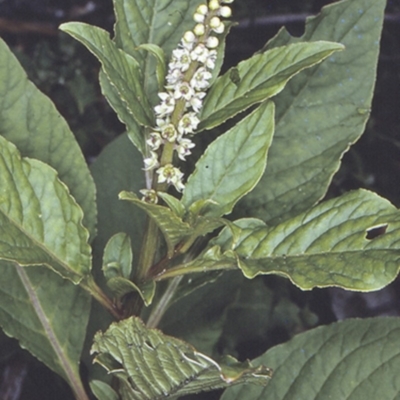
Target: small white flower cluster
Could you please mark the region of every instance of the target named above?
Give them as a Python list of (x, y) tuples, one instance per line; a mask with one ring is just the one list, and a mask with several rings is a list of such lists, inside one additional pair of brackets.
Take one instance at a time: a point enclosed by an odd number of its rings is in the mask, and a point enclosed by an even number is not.
[[(164, 148), (168, 146), (184, 161), (187, 156), (191, 154), (190, 150), (196, 145), (189, 139), (195, 132), (200, 121), (197, 115), (201, 111), (205, 91), (208, 87), (217, 58), (216, 48), (219, 44), (218, 38), (211, 35), (212, 31), (218, 35), (224, 32), (225, 26), (220, 17), (227, 18), (231, 16), (231, 8), (223, 4), (233, 3), (233, 0), (209, 0), (208, 5), (204, 4), (198, 6), (193, 18), (197, 24), (192, 31), (186, 31), (178, 47), (173, 52), (168, 68), (165, 91), (158, 94), (162, 102), (154, 108), (156, 116), (156, 126), (148, 136), (146, 142), (148, 146), (149, 154), (144, 160), (144, 171), (156, 170), (157, 178), (157, 183), (172, 185), (180, 192), (184, 190), (183, 174), (177, 167), (172, 166), (172, 159), (165, 162), (162, 156)], [(140, 191), (143, 195), (143, 200), (152, 203), (157, 203), (157, 194), (155, 189), (144, 189)]]

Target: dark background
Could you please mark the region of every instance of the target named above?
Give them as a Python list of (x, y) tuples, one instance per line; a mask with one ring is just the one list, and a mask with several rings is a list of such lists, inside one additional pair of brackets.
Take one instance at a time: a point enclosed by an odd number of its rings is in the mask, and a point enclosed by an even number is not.
[[(95, 59), (76, 41), (58, 32), (57, 27), (62, 22), (77, 20), (103, 27), (112, 32), (113, 21), (112, 0), (0, 0), (0, 35), (9, 45), (25, 68), (31, 80), (52, 99), (69, 124), (81, 146), (88, 161), (92, 161), (107, 143), (124, 131), (124, 126), (119, 123), (114, 113), (102, 97), (97, 82), (99, 65)], [(388, 1), (382, 38), (377, 81), (371, 117), (364, 135), (344, 157), (342, 167), (333, 180), (329, 195), (338, 195), (351, 189), (363, 187), (372, 190), (385, 197), (400, 208), (400, 0)], [(304, 29), (305, 16), (315, 14), (331, 0), (235, 0), (232, 6), (234, 18), (240, 24), (231, 30), (227, 43), (226, 68), (250, 56), (267, 42), (284, 24), (293, 35), (301, 35)], [(72, 399), (71, 393), (62, 380), (55, 376), (26, 352), (20, 350), (17, 344), (0, 334), (0, 400), (55, 400)], [(294, 288), (290, 289), (292, 300), (301, 305), (307, 303), (318, 318), (320, 324), (352, 316), (400, 315), (399, 286), (397, 282), (382, 291), (365, 295), (350, 293), (335, 289), (328, 291), (315, 290), (305, 294)], [(274, 339), (274, 344), (287, 339), (283, 334)]]

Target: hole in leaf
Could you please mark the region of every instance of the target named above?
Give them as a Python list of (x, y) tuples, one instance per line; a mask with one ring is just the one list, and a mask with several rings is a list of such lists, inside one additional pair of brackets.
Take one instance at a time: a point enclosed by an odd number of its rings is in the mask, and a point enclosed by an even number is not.
[(375, 239), (375, 238), (385, 234), (386, 230), (387, 230), (388, 224), (384, 224), (377, 226), (367, 229), (366, 234), (366, 239), (371, 240)]

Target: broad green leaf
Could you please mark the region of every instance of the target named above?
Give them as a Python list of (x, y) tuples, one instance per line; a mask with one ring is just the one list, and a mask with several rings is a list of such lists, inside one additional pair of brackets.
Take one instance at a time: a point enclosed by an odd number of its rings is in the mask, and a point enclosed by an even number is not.
[(8, 262), (0, 261), (0, 325), (6, 334), (17, 339), (22, 347), (26, 349), (69, 383), (77, 398), (87, 400), (79, 374), (79, 362), (85, 337), (90, 310), (90, 296), (79, 287), (64, 279), (47, 268), (40, 266), (34, 266), (27, 268)]
[(114, 9), (116, 17), (115, 32), (115, 41), (117, 46), (137, 60), (143, 73), (146, 91), (152, 101), (158, 101), (156, 94), (158, 90), (158, 86), (156, 76), (156, 63), (152, 55), (144, 50), (140, 50), (139, 46), (145, 44), (153, 44), (161, 47), (168, 58), (171, 54), (173, 49), (177, 47), (185, 31), (193, 29), (196, 23), (192, 20), (195, 9), (204, 1), (200, 0), (176, 0), (172, 1), (168, 0), (114, 0)]
[(130, 237), (124, 233), (119, 233), (112, 236), (108, 242), (104, 250), (103, 261), (103, 272), (107, 280), (115, 277), (123, 277), (129, 279), (131, 274), (133, 257)]
[(192, 233), (192, 228), (167, 207), (148, 203), (141, 200), (132, 192), (122, 191), (119, 195), (119, 199), (129, 201), (147, 213), (155, 222), (163, 234), (168, 247), (168, 253), (171, 258), (172, 256), (176, 245), (184, 238)]
[(60, 25), (60, 29), (69, 34), (86, 46), (100, 61), (105, 73), (123, 101), (124, 101), (128, 111), (131, 113), (138, 123), (145, 126), (149, 126), (153, 125), (154, 116), (143, 89), (142, 74), (140, 67), (136, 60), (128, 54), (118, 48), (110, 38), (108, 32), (100, 28), (83, 23), (71, 22)]
[(307, 19), (306, 33), (300, 38), (291, 37), (284, 29), (267, 46), (271, 48), (301, 41), (330, 40), (342, 43), (346, 47), (345, 51), (335, 54), (323, 63), (313, 68), (304, 71), (287, 84), (286, 89), (275, 99), (276, 107), (276, 138), (271, 147), (266, 171), (258, 186), (241, 203), (241, 215), (256, 216), (274, 224), (294, 216), (310, 207), (323, 197), (334, 173), (338, 170), (343, 153), (357, 140), (364, 130), (369, 114), (375, 80), (380, 37), (386, 0), (345, 0), (325, 7), (319, 16)]
[(216, 240), (213, 244), (222, 246), (220, 258), (226, 253), (232, 261), (232, 250), (238, 257), (238, 264), (247, 278), (251, 278), (260, 274), (276, 274), (286, 276), (295, 284), (304, 290), (316, 287), (338, 286), (349, 290), (370, 291), (380, 289), (394, 280), (398, 273), (399, 267), (397, 260), (400, 253), (399, 241), (400, 235), (400, 212), (386, 200), (373, 193), (362, 190), (347, 193), (338, 198), (327, 201), (296, 217), (273, 227), (261, 226), (254, 228), (243, 229), (241, 236), (233, 249), (229, 240)]
[(118, 395), (111, 386), (110, 387), (107, 383), (97, 380), (93, 380), (89, 382), (89, 383), (91, 390), (98, 400), (120, 400), (120, 399)]
[(146, 283), (138, 285), (128, 279), (121, 276), (114, 276), (107, 280), (107, 284), (113, 295), (119, 299), (128, 294), (133, 292), (137, 292), (140, 296), (144, 302), (147, 307), (151, 304), (155, 294), (156, 285), (154, 281), (150, 281)]
[(158, 85), (158, 91), (163, 93), (164, 89), (164, 82), (167, 68), (164, 51), (158, 46), (154, 44), (148, 43), (147, 44), (143, 44), (139, 46), (139, 48), (147, 51), (153, 55), (156, 59), (157, 64), (156, 69), (156, 73)]
[(254, 361), (254, 365), (267, 364), (273, 369), (273, 378), (267, 387), (261, 388), (254, 386), (242, 385), (227, 389), (220, 400), (292, 400), (305, 399), (309, 400), (330, 399), (350, 400), (369, 399), (397, 399), (400, 391), (400, 383), (397, 372), (400, 368), (400, 318), (377, 318), (348, 320), (319, 328), (300, 334), (287, 343), (275, 347)]
[(128, 137), (131, 141), (143, 155), (145, 152), (145, 136), (144, 129), (136, 121), (134, 117), (126, 106), (126, 104), (119, 94), (117, 90), (110, 81), (105, 72), (101, 68), (99, 75), (99, 80), (102, 92), (111, 106), (117, 114), (120, 121), (126, 125)]
[[(145, 219), (145, 214), (139, 209), (119, 200), (117, 195), (123, 190), (128, 190), (136, 192), (145, 187), (142, 156), (128, 138), (125, 133), (107, 146), (92, 165), (91, 169), (96, 185), (98, 193), (97, 199), (99, 212), (98, 234), (93, 244), (94, 250), (95, 265), (99, 272), (101, 268), (103, 252), (108, 241), (115, 233), (124, 232), (129, 235), (132, 245), (133, 254), (139, 254)], [(135, 268), (135, 259), (133, 268)]]
[(189, 178), (182, 197), (182, 203), (188, 208), (195, 202), (199, 200), (207, 200), (211, 202), (203, 215), (219, 217), (230, 212), (238, 200), (254, 188), (265, 170), (267, 155), (274, 131), (274, 106), (273, 102), (267, 102), (259, 107), (235, 126), (212, 143), (197, 163), (195, 171)]
[(181, 218), (184, 216), (185, 212), (185, 208), (181, 202), (175, 197), (165, 192), (158, 192), (157, 194), (168, 206), (175, 214), (177, 216)]
[(15, 146), (0, 136), (0, 259), (17, 262), (20, 266), (45, 265), (76, 284), (91, 272), (91, 249), (88, 243), (89, 234), (82, 224), (82, 211), (70, 194), (66, 186), (58, 178), (55, 170), (40, 161), (21, 157)]
[(23, 156), (35, 158), (48, 164), (57, 170), (60, 178), (69, 188), (72, 194), (84, 212), (83, 224), (89, 229), (92, 239), (95, 234), (96, 219), (95, 186), (81, 151), (73, 135), (65, 121), (55, 108), (54, 104), (29, 81), (24, 71), (5, 43), (0, 38), (0, 134), (8, 140), (16, 145)]
[[(241, 62), (235, 67), (216, 80), (205, 99), (203, 108), (200, 117), (201, 121), (199, 129), (211, 129), (253, 105), (264, 101), (268, 99), (282, 91), (289, 79), (302, 70), (318, 63), (329, 56), (334, 52), (343, 49), (343, 45), (336, 43), (319, 41), (312, 43), (300, 43), (270, 50), (264, 53), (255, 55), (249, 59)], [(233, 72), (237, 78), (233, 80)]]
[(113, 323), (105, 333), (100, 332), (95, 335), (92, 353), (97, 353), (95, 361), (104, 367), (111, 374), (119, 378), (124, 400), (150, 400), (165, 398), (176, 399), (184, 395), (225, 387), (243, 382), (261, 385), (266, 385), (270, 378), (270, 370), (262, 365), (255, 370), (249, 362), (241, 363), (231, 357), (226, 357), (220, 365), (205, 355), (198, 352), (190, 345), (178, 339), (167, 336), (155, 329), (147, 329), (139, 318), (130, 318), (118, 323)]

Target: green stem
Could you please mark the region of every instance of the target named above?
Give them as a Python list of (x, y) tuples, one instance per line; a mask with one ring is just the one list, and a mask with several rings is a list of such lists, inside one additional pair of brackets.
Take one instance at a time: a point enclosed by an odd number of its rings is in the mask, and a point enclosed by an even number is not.
[(195, 273), (215, 271), (226, 270), (230, 270), (237, 269), (237, 265), (234, 261), (228, 262), (230, 261), (222, 261), (218, 262), (212, 263), (212, 267), (206, 267), (201, 265), (197, 266), (193, 266), (188, 268), (186, 264), (181, 264), (174, 267), (158, 275), (155, 279), (157, 281), (161, 281), (167, 279), (173, 278), (186, 275)]
[(184, 276), (179, 276), (171, 280), (165, 292), (157, 304), (153, 309), (150, 315), (146, 324), (147, 328), (156, 328), (167, 309), (167, 308), (181, 281)]
[(80, 286), (89, 293), (106, 309), (118, 320), (120, 320), (122, 316), (114, 304), (96, 283), (91, 275), (81, 281)]
[(142, 243), (136, 275), (136, 281), (139, 282), (143, 280), (147, 275), (148, 271), (154, 262), (154, 258), (158, 248), (158, 239), (159, 229), (154, 220), (148, 217), (147, 220), (145, 231)]

